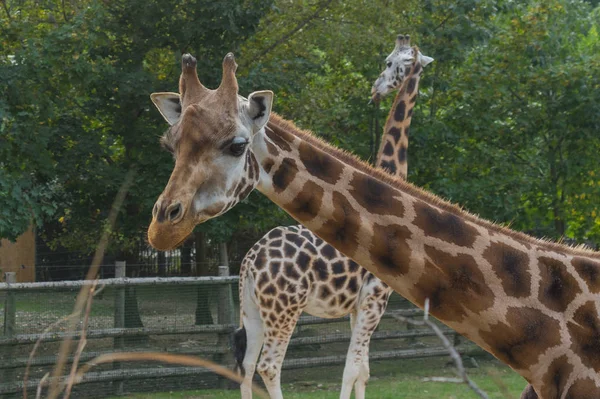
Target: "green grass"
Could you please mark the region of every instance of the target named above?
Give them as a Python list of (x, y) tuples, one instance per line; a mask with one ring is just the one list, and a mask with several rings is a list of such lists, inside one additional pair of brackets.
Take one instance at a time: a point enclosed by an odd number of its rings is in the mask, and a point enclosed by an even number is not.
[[(447, 399), (474, 399), (479, 398), (465, 384), (422, 382), (423, 378), (429, 376), (453, 376), (452, 368), (445, 366), (446, 360), (442, 358), (424, 359), (371, 362), (372, 376), (367, 388), (367, 397), (377, 399)], [(282, 386), (286, 399), (335, 399), (339, 397), (340, 381), (330, 379), (337, 376), (341, 380), (342, 367), (335, 367), (314, 368), (309, 370), (284, 370), (284, 380), (291, 381)], [(518, 374), (494, 361), (480, 361), (480, 368), (468, 368), (468, 374), (491, 398), (500, 399), (518, 398), (527, 383)], [(176, 392), (131, 395), (127, 398), (146, 399), (239, 399), (239, 390), (198, 390), (198, 391)]]

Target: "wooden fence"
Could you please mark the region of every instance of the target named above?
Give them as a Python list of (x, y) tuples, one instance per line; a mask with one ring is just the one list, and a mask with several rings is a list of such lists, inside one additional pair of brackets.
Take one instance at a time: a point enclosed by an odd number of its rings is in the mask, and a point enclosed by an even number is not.
[[(232, 286), (240, 279), (236, 276), (227, 276), (228, 267), (219, 267), (219, 276), (214, 277), (136, 278), (119, 277), (100, 281), (99, 285), (114, 290), (114, 320), (110, 328), (89, 328), (86, 335), (87, 340), (112, 339), (112, 347), (91, 350), (81, 355), (80, 362), (86, 362), (103, 353), (142, 350), (138, 348), (128, 348), (124, 340), (129, 337), (137, 337), (190, 336), (213, 336), (205, 344), (187, 348), (174, 347), (166, 349), (171, 353), (194, 355), (210, 358), (222, 364), (231, 365), (229, 342), (231, 333), (238, 327)], [(37, 342), (50, 345), (69, 337), (76, 340), (80, 338), (80, 332), (71, 333), (58, 331), (28, 333), (20, 332), (18, 322), (19, 301), (29, 294), (47, 292), (73, 291), (92, 284), (92, 280), (33, 283), (17, 283), (13, 275), (8, 275), (7, 283), (0, 283), (0, 301), (3, 295), (3, 334), (0, 338), (0, 395), (8, 396), (21, 393), (23, 386), (21, 375), (27, 364), (31, 345)], [(130, 287), (155, 287), (158, 297), (160, 289), (177, 287), (181, 290), (204, 286), (211, 288), (210, 294), (215, 305), (216, 320), (214, 324), (200, 325), (165, 325), (150, 327), (129, 328), (125, 326), (125, 288)], [(109, 369), (87, 373), (81, 384), (97, 382), (111, 382), (111, 391), (105, 394), (123, 394), (125, 380), (152, 379), (167, 377), (200, 376), (208, 374), (208, 370), (191, 367), (162, 367), (158, 364), (139, 368), (126, 368), (120, 364), (114, 364)], [(432, 344), (422, 348), (396, 348), (371, 352), (370, 359), (394, 359), (444, 356), (448, 354), (440, 345)], [(344, 331), (328, 331), (310, 336), (295, 334), (290, 343), (290, 350), (310, 346), (350, 342), (350, 330)], [(345, 351), (327, 352), (328, 356), (288, 358), (283, 365), (284, 369), (343, 364), (345, 360)], [(408, 339), (433, 336), (433, 331), (418, 329), (401, 329), (399, 322), (388, 329), (380, 329), (372, 336), (373, 341)], [(349, 318), (324, 319), (303, 315), (299, 321), (297, 329), (301, 330), (307, 326), (317, 326), (340, 322)], [(49, 371), (56, 361), (56, 354), (43, 354), (30, 361), (31, 367)], [(388, 309), (383, 320), (391, 319), (395, 314), (406, 316), (422, 316), (422, 311), (415, 308)], [(473, 354), (481, 350), (464, 344), (457, 347), (463, 353)], [(38, 386), (40, 378), (32, 378), (27, 383), (27, 389), (34, 390)], [(117, 262), (116, 268), (117, 276), (124, 276), (125, 264)], [(445, 331), (450, 334), (455, 334), (450, 330)]]

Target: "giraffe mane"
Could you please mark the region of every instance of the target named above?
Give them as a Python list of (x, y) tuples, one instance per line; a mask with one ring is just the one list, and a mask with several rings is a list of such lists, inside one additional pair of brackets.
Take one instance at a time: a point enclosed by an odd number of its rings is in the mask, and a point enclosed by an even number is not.
[(589, 249), (583, 244), (574, 246), (553, 241), (543, 238), (537, 238), (518, 231), (512, 230), (499, 224), (484, 219), (434, 194), (420, 188), (404, 180), (390, 175), (384, 171), (375, 168), (348, 151), (337, 148), (316, 136), (312, 132), (298, 128), (293, 122), (285, 120), (273, 112), (268, 123), (296, 136), (344, 163), (353, 167), (361, 172), (372, 176), (416, 198), (436, 207), (496, 233), (508, 236), (518, 241), (534, 245), (550, 251), (563, 252), (573, 255), (590, 257), (600, 259), (600, 252)]

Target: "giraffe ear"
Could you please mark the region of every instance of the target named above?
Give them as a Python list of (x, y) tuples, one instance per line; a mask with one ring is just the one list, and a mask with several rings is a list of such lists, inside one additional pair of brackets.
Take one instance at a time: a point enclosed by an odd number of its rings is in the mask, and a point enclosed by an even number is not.
[(164, 118), (171, 126), (178, 122), (180, 118), (182, 109), (181, 104), (180, 96), (178, 93), (164, 92), (160, 92), (151, 94), (151, 99), (161, 114)]
[(419, 60), (422, 66), (425, 67), (429, 64), (435, 60), (432, 57), (426, 56), (419, 52)]
[(248, 103), (246, 112), (248, 116), (252, 121), (255, 127), (255, 132), (261, 129), (268, 122), (271, 112), (274, 95), (273, 91), (264, 90), (266, 91), (257, 91), (250, 94), (248, 98)]

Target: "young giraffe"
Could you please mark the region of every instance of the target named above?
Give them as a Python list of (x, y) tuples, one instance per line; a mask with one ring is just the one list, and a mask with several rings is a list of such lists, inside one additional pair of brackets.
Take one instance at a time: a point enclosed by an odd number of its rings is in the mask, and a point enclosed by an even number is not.
[[(343, 376), (340, 399), (349, 399), (354, 385), (356, 399), (363, 399), (369, 374), (368, 354), (370, 338), (384, 313), (391, 290), (387, 285), (300, 225), (275, 228), (266, 234), (250, 249), (241, 263), (239, 284), (241, 328), (235, 333), (234, 346), (238, 366), (244, 373), (244, 381), (241, 386), (242, 398), (252, 398), (252, 379), (262, 347), (261, 359), (257, 368), (272, 398), (283, 398), (280, 383), (282, 365), (288, 345), (298, 319), (303, 312), (319, 317), (336, 318), (350, 314), (352, 335)], [(418, 91), (418, 84), (423, 67), (434, 60), (421, 54), (416, 47), (411, 49), (409, 36), (398, 35), (394, 50), (386, 59), (386, 67), (373, 88), (373, 94), (377, 99), (402, 85), (397, 95), (385, 125), (382, 143), (377, 156), (377, 166), (386, 169), (393, 175), (405, 179), (407, 173), (406, 150), (408, 143), (408, 132)], [(243, 320), (246, 315), (256, 316), (246, 330)], [(377, 83), (388, 78), (391, 82), (382, 87)], [(288, 295), (291, 284), (295, 285), (294, 294)], [(294, 315), (288, 319), (282, 315)]]
[[(246, 99), (239, 97), (233, 54), (224, 58), (222, 83), (216, 91), (205, 88), (198, 79), (193, 56), (183, 56), (180, 93), (158, 93), (151, 96), (165, 117), (173, 125), (166, 137), (175, 152), (175, 166), (167, 185), (154, 207), (148, 238), (151, 245), (160, 250), (174, 249), (191, 233), (196, 225), (225, 212), (249, 194), (255, 187), (318, 236), (371, 272), (407, 299), (421, 308), (428, 297), (432, 315), (494, 355), (522, 375), (531, 385), (525, 395), (543, 398), (600, 398), (600, 252), (540, 240), (481, 219), (402, 180), (376, 169), (270, 113), (274, 94), (269, 91), (254, 92)], [(258, 319), (256, 315), (246, 315), (243, 321), (246, 326)], [(299, 248), (295, 248), (294, 263), (298, 263)], [(280, 324), (295, 316), (284, 314)], [(290, 283), (289, 294), (293, 294), (296, 284)]]

